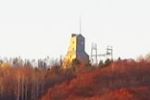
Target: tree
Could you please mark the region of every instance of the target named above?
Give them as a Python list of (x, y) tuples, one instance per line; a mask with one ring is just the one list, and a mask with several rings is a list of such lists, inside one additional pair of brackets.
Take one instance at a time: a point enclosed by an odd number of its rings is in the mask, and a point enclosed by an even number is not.
[(105, 60), (104, 67), (105, 67), (111, 64), (112, 62), (109, 58)]
[(104, 65), (103, 60), (100, 60), (99, 65), (99, 67), (103, 67)]

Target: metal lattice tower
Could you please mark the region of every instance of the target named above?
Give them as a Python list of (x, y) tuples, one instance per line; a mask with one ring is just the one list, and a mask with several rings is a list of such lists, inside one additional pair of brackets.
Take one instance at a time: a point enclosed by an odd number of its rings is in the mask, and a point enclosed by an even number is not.
[(92, 42), (91, 49), (91, 60), (92, 64), (95, 60), (96, 65), (98, 61), (97, 56), (97, 44), (93, 43)]
[(102, 54), (98, 54), (97, 44), (96, 43), (92, 43), (91, 48), (91, 61), (92, 65), (94, 62), (97, 66), (99, 62), (98, 59), (101, 59), (101, 57), (110, 58), (112, 61), (113, 59), (113, 47), (111, 46), (107, 46), (106, 51), (106, 53)]
[(106, 55), (111, 57), (110, 58), (112, 61), (113, 59), (113, 47), (111, 46), (107, 46), (106, 51)]

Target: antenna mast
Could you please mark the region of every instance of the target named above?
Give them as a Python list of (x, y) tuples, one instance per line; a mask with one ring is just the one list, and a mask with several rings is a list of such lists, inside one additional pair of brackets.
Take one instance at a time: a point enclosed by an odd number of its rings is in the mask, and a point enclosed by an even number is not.
[(82, 24), (81, 21), (81, 15), (79, 18), (79, 34), (81, 34), (82, 25), (80, 24)]

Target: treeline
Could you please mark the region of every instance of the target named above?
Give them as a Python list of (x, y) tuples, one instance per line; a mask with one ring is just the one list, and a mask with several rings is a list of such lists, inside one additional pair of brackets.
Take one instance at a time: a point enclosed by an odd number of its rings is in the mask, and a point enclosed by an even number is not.
[[(49, 67), (43, 65), (43, 67), (39, 67), (29, 66), (31, 64), (18, 64), (19, 60), (14, 60), (14, 64), (7, 63), (3, 61), (0, 65), (0, 100), (80, 100), (92, 98), (91, 100), (94, 100), (101, 97), (101, 96), (105, 98), (105, 95), (111, 91), (115, 91), (118, 89), (127, 88), (134, 87), (132, 88), (141, 87), (146, 87), (150, 85), (150, 77), (149, 79), (150, 73), (150, 64), (149, 60), (141, 59), (138, 61), (136, 61), (132, 59), (122, 60), (120, 58), (116, 61), (113, 61), (108, 59), (104, 62), (100, 61), (99, 65), (95, 66), (94, 66), (90, 64), (86, 66), (85, 66), (80, 65), (80, 63), (73, 63), (71, 68), (70, 69), (66, 69), (64, 70), (61, 65), (61, 59), (59, 63), (55, 62)], [(107, 98), (109, 99), (102, 99), (105, 100), (111, 100), (111, 98)], [(13, 66), (16, 65), (18, 66)]]
[(3, 57), (5, 58), (0, 58), (0, 64), (1, 66), (5, 66), (8, 65), (6, 66), (17, 67), (35, 67), (44, 69), (49, 68), (54, 65), (61, 65), (62, 61), (62, 58), (58, 59), (51, 58), (47, 56), (48, 57), (37, 59), (24, 59), (20, 57), (11, 58), (7, 58)]
[(5, 66), (1, 67), (0, 65), (0, 100), (39, 100), (39, 98), (47, 92), (48, 88), (50, 88), (54, 86), (55, 85), (60, 84), (63, 82), (71, 80), (74, 76), (74, 73), (69, 70), (63, 70), (59, 67), (61, 66), (52, 66), (51, 69), (44, 69), (29, 67), (17, 67)]

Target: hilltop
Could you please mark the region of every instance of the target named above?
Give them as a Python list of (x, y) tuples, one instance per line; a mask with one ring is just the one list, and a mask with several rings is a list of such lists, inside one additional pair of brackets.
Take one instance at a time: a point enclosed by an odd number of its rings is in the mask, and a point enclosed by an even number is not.
[(56, 85), (48, 90), (46, 94), (42, 96), (42, 100), (150, 100), (150, 96), (149, 98), (150, 92), (150, 62), (143, 60), (139, 61), (129, 60), (121, 60), (112, 63), (102, 68), (97, 68), (91, 69), (89, 68), (83, 71), (77, 73), (73, 79), (68, 81), (65, 81), (60, 84)]

